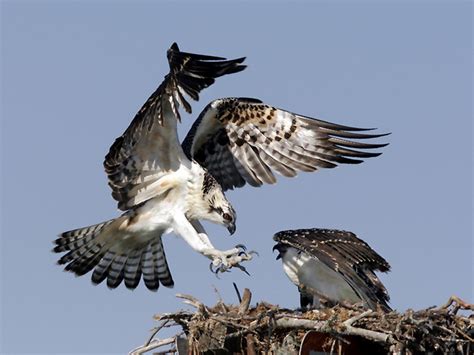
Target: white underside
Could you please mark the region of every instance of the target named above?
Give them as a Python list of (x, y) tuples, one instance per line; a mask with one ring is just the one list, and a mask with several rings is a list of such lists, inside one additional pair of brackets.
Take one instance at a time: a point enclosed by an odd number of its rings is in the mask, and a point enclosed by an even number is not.
[(321, 298), (329, 300), (333, 302), (339, 302), (356, 303), (361, 301), (361, 299), (344, 279), (342, 275), (328, 267), (323, 262), (311, 257), (303, 252), (299, 253), (297, 249), (290, 247), (282, 257), (283, 269), (291, 281), (296, 285), (308, 293), (313, 294), (313, 305), (318, 307)]
[(158, 180), (154, 185), (159, 185), (159, 189), (163, 192), (150, 199), (134, 210), (126, 213), (117, 219), (112, 228), (102, 234), (101, 238), (113, 241), (112, 250), (116, 252), (124, 252), (134, 249), (137, 245), (146, 244), (152, 240), (166, 233), (174, 233), (182, 238), (196, 251), (210, 257), (208, 250), (215, 250), (199, 221), (188, 218), (189, 204), (193, 204), (193, 198), (197, 200), (202, 198), (201, 186), (192, 186), (201, 183), (199, 176), (205, 172), (198, 164), (193, 163), (188, 167), (184, 164), (177, 170), (169, 173)]

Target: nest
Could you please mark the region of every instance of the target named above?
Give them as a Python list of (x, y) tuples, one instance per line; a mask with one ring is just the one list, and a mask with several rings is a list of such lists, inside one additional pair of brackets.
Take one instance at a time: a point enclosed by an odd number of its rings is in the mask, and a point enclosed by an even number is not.
[[(195, 308), (195, 312), (185, 311), (158, 315), (154, 318), (161, 322), (144, 345), (132, 350), (131, 355), (138, 355), (167, 345), (167, 349), (154, 354), (202, 354), (257, 354), (261, 353), (274, 354), (309, 353), (308, 349), (343, 354), (367, 353), (370, 348), (370, 353), (403, 354), (431, 353), (438, 354), (472, 354), (474, 350), (474, 305), (469, 304), (454, 296), (444, 305), (415, 311), (411, 310), (401, 313), (394, 311), (386, 313), (381, 310), (374, 311), (356, 307), (349, 308), (340, 306), (305, 312), (281, 308), (264, 302), (259, 303), (254, 307), (250, 307), (251, 293), (246, 288), (239, 305), (226, 305), (221, 301), (212, 307), (208, 307), (194, 297), (187, 295), (176, 295)], [(156, 337), (161, 328), (179, 325), (183, 331), (173, 337), (161, 340)], [(350, 343), (361, 343), (362, 352), (349, 348)], [(318, 348), (313, 347), (319, 342)]]

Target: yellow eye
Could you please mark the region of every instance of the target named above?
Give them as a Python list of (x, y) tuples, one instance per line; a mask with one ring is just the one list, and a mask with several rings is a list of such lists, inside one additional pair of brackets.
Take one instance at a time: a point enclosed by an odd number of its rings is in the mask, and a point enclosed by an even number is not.
[(224, 220), (229, 221), (233, 220), (232, 219), (231, 215), (227, 213), (224, 213), (222, 216)]

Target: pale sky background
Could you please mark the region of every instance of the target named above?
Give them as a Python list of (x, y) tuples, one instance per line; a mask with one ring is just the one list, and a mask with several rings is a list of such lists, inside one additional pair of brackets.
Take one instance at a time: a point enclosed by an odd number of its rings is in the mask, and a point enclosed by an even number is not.
[[(52, 353), (122, 354), (143, 343), (154, 325), (152, 315), (183, 308), (175, 293), (190, 293), (211, 306), (216, 300), (214, 285), (228, 303), (237, 301), (231, 282), (252, 289), (254, 302), (263, 300), (290, 308), (299, 305), (297, 288), (287, 279), (271, 251), (274, 232), (294, 228), (321, 227), (345, 229), (357, 233), (392, 264), (392, 272), (381, 277), (392, 297), (391, 305), (399, 310), (442, 304), (452, 293), (473, 302), (472, 160), (472, 6), (470, 2), (372, 2), (264, 3), (244, 2), (229, 4), (210, 2), (203, 4), (159, 2), (25, 1), (2, 1), (2, 72), (1, 321), (0, 349), (3, 354)], [(200, 103), (193, 103), (194, 115), (183, 115), (182, 138), (201, 109), (213, 98), (232, 96), (257, 97), (277, 107), (339, 123), (363, 127), (378, 127), (381, 132), (392, 132), (383, 155), (357, 166), (344, 166), (291, 179), (280, 178), (277, 185), (257, 189), (249, 187), (227, 194), (238, 214), (237, 233), (230, 238), (224, 227), (206, 224), (214, 245), (225, 250), (240, 242), (260, 252), (260, 257), (247, 264), (251, 278), (236, 270), (217, 279), (208, 271), (208, 260), (191, 250), (182, 240), (167, 235), (164, 241), (176, 288), (162, 288), (154, 294), (142, 285), (132, 293), (123, 286), (111, 291), (103, 284), (94, 288), (88, 275), (77, 279), (54, 264), (59, 256), (50, 252), (55, 235), (63, 231), (96, 223), (118, 215), (101, 164), (111, 144), (123, 131), (168, 70), (165, 51), (176, 40), (182, 50), (228, 57), (247, 56), (247, 71), (220, 79), (202, 94)]]

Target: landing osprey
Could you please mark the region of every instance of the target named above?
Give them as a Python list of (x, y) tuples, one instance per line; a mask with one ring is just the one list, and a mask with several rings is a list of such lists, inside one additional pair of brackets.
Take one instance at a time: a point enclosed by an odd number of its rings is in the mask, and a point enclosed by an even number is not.
[(133, 289), (137, 287), (142, 275), (147, 289), (157, 290), (160, 283), (171, 288), (173, 281), (167, 263), (161, 239), (162, 234), (173, 232), (183, 238), (192, 248), (210, 259), (217, 270), (222, 272), (234, 266), (245, 270), (239, 263), (252, 258), (251, 253), (246, 253), (241, 245), (225, 252), (214, 248), (199, 220), (208, 220), (226, 226), (232, 235), (235, 230), (236, 213), (223, 193), (227, 189), (243, 186), (246, 182), (254, 186), (276, 182), (273, 170), (285, 176), (295, 176), (298, 171), (313, 171), (323, 167), (332, 168), (338, 163), (361, 163), (360, 159), (380, 155), (349, 148), (368, 149), (379, 148), (385, 145), (356, 142), (344, 138), (364, 139), (383, 136), (360, 133), (363, 129), (338, 125), (298, 115), (263, 104), (259, 99), (227, 98), (213, 101), (201, 113), (181, 145), (178, 140), (177, 126), (180, 116), (178, 109), (181, 104), (189, 114), (192, 108), (184, 97), (184, 92), (196, 101), (200, 91), (214, 83), (215, 78), (244, 70), (243, 59), (227, 60), (223, 58), (181, 52), (174, 43), (168, 51), (170, 71), (162, 83), (141, 108), (124, 134), (115, 141), (105, 159), (104, 164), (113, 196), (118, 202), (118, 208), (125, 211), (120, 217), (95, 225), (63, 233), (56, 241), (55, 252), (68, 252), (58, 260), (69, 271), (81, 276), (93, 269), (92, 280), (95, 285), (105, 280), (110, 288), (116, 288), (124, 279), (126, 287)]
[(303, 229), (277, 232), (273, 238), (277, 243), (273, 249), (280, 251), (276, 259), (281, 259), (285, 273), (294, 284), (298, 286), (300, 293), (300, 302), (302, 309), (309, 306), (320, 307), (320, 301), (333, 303), (350, 304), (362, 303), (367, 307), (374, 310), (379, 306), (386, 311), (390, 311), (388, 292), (373, 271), (389, 272), (390, 266), (387, 261), (378, 254), (366, 243), (351, 232), (337, 230), (319, 229)]

